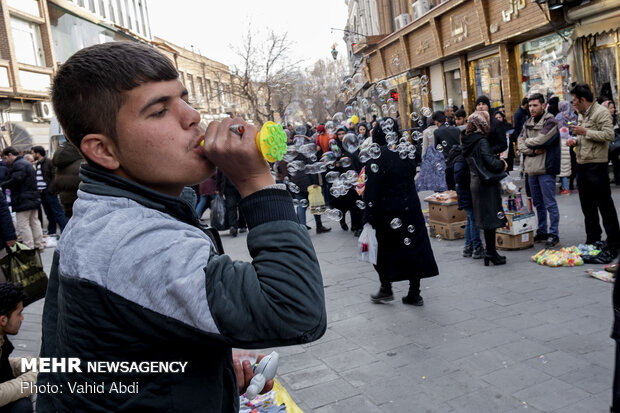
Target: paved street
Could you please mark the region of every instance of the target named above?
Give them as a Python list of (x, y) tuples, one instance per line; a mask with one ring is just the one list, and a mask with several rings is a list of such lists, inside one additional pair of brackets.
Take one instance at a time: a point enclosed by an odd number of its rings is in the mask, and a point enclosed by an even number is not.
[[(431, 240), (440, 270), (440, 276), (422, 282), (423, 308), (406, 306), (399, 299), (407, 290), (407, 282), (395, 284), (396, 301), (385, 305), (371, 304), (368, 296), (379, 288), (378, 278), (372, 266), (356, 261), (356, 239), (351, 232), (343, 232), (335, 222), (328, 222), (332, 232), (319, 235), (311, 231), (323, 273), (328, 314), (328, 329), (324, 337), (315, 343), (278, 349), (281, 356), (278, 377), (304, 412), (429, 412), (488, 413), (537, 412), (588, 413), (609, 411), (615, 346), (609, 337), (612, 320), (611, 293), (612, 285), (587, 276), (583, 269), (603, 267), (588, 265), (572, 268), (549, 268), (532, 263), (529, 257), (542, 247), (507, 253), (508, 265), (484, 267), (482, 260), (461, 258), (463, 241)], [(561, 215), (560, 236), (563, 245), (573, 245), (586, 240), (578, 195), (558, 197)], [(41, 301), (27, 308), (21, 332), (14, 340), (17, 354), (36, 355), (40, 344)], [(249, 259), (245, 244), (246, 233), (234, 239), (223, 233), (224, 249), (236, 259)], [(615, 204), (620, 206), (620, 188), (613, 187)], [(51, 264), (52, 250), (43, 254), (47, 265)]]

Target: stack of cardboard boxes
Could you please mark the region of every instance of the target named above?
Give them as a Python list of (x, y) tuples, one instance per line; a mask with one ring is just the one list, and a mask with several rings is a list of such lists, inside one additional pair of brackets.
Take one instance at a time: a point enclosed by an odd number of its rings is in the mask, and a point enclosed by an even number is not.
[(505, 215), (507, 222), (506, 227), (496, 229), (496, 245), (498, 249), (512, 250), (529, 248), (534, 245), (533, 231), (537, 228), (537, 218), (532, 210), (531, 199), (528, 199), (525, 203), (521, 201), (521, 193), (517, 192), (508, 196), (504, 201), (504, 206), (506, 210)]
[(435, 237), (439, 236), (443, 239), (450, 240), (463, 239), (465, 234), (466, 214), (464, 210), (459, 210), (457, 204), (456, 195), (456, 191), (446, 191), (441, 193), (437, 193), (425, 198), (426, 203), (428, 201), (430, 236)]

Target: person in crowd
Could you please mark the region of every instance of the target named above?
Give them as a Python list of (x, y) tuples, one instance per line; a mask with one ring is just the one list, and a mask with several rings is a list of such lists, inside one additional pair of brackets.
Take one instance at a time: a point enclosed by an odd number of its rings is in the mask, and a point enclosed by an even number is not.
[(469, 167), (462, 153), (462, 149), (461, 145), (457, 145), (450, 150), (454, 157), (454, 179), (456, 186), (458, 209), (465, 210), (467, 218), (465, 229), (465, 243), (462, 255), (464, 257), (471, 257), (474, 259), (483, 259), (485, 254), (480, 235), (480, 231), (476, 224), (470, 187), (471, 183), (471, 179)]
[(322, 152), (326, 152), (329, 151), (329, 141), (333, 138), (326, 132), (326, 128), (323, 124), (319, 124), (316, 128), (317, 134), (316, 142)]
[(22, 313), (23, 307), (23, 288), (21, 284), (5, 283), (0, 283), (0, 413), (33, 413), (33, 405), (30, 399), (38, 375), (30, 369), (22, 370), (22, 358), (15, 358), (9, 357), (15, 348), (7, 336), (17, 334), (24, 318)]
[(558, 96), (553, 96), (548, 99), (547, 109), (546, 107), (546, 112), (551, 114), (555, 116), (560, 112), (559, 107), (559, 103), (560, 101)]
[[(570, 126), (577, 123), (577, 115), (572, 107), (571, 102), (565, 100), (560, 102), (558, 106), (559, 112), (556, 116), (556, 120), (560, 131), (560, 136), (563, 143), (568, 139), (570, 131)], [(572, 149), (565, 144), (561, 144), (561, 159), (560, 174), (558, 175), (561, 179), (560, 192), (561, 195), (571, 195), (571, 190), (570, 179), (573, 174), (573, 163), (571, 155)]]
[(80, 166), (83, 162), (83, 158), (77, 148), (69, 142), (65, 140), (53, 154), (52, 162), (56, 170), (54, 185), (58, 193), (63, 210), (68, 220), (72, 215), (73, 204), (77, 198), (77, 193), (80, 183), (79, 172)]
[(451, 105), (446, 105), (444, 109), (445, 120), (450, 126), (454, 126), (454, 119), (455, 111), (453, 106)]
[[(276, 185), (267, 164), (255, 147), (256, 127), (236, 117), (210, 123), (205, 131), (200, 126), (200, 115), (188, 102), (188, 94), (173, 63), (154, 48), (136, 42), (109, 42), (81, 49), (60, 66), (53, 83), (51, 95), (55, 112), (68, 140), (78, 147), (87, 161), (81, 168), (82, 183), (69, 225), (61, 237), (51, 271), (42, 320), (43, 335), (40, 357), (77, 357), (83, 360), (140, 362), (154, 360), (188, 362), (183, 373), (161, 372), (157, 374), (121, 373), (95, 371), (39, 373), (37, 384), (44, 386), (68, 383), (103, 383), (107, 388), (114, 382), (137, 383), (138, 392), (37, 394), (37, 412), (72, 411), (136, 411), (239, 412), (239, 397), (253, 376), (250, 361), (235, 358), (232, 348), (263, 348), (306, 343), (320, 338), (326, 330), (324, 291), (319, 264), (307, 230), (298, 223), (290, 195), (282, 185)], [(241, 193), (240, 206), (250, 229), (247, 242), (252, 262), (234, 261), (223, 253), (217, 232), (201, 226), (192, 205), (179, 198), (185, 186), (201, 182), (213, 174), (217, 165)], [(246, 128), (241, 137), (229, 131), (236, 123)], [(274, 385), (268, 381), (266, 392)]]
[(206, 209), (210, 208), (211, 203), (216, 192), (216, 181), (213, 177), (209, 177), (199, 185), (199, 201), (196, 207), (196, 212), (199, 218), (200, 218)]
[[(613, 322), (611, 336), (615, 343), (615, 353), (614, 374), (612, 390), (612, 405), (610, 409), (610, 413), (616, 413), (620, 412), (620, 287), (618, 282), (614, 282), (612, 297), (613, 311)], [(620, 264), (620, 258), (616, 262), (615, 278), (618, 276), (618, 264)]]
[(434, 123), (424, 129), (422, 133), (423, 138), (422, 141), (422, 152), (421, 157), (423, 159), (427, 149), (430, 146), (435, 146), (436, 142), (435, 141), (434, 132), (439, 127)]
[(241, 195), (237, 188), (223, 171), (219, 167), (216, 174), (216, 193), (223, 195), (226, 208), (226, 216), (229, 227), (229, 234), (235, 238), (240, 231), (242, 233), (247, 231), (246, 222), (240, 207)]
[[(308, 188), (314, 185), (318, 186), (319, 182), (319, 174), (307, 174), (302, 171), (291, 172), (288, 167), (288, 163), (283, 159), (280, 163), (283, 175), (288, 177), (290, 182), (294, 184), (296, 189), (290, 192), (297, 201), (296, 210), (299, 223), (304, 226), (308, 231), (312, 228), (307, 225), (306, 214), (308, 203)], [(331, 231), (331, 227), (325, 227), (322, 223), (322, 219), (320, 214), (314, 215), (314, 217), (317, 234), (325, 233)], [(299, 161), (308, 164), (312, 163), (309, 158), (299, 152), (293, 161)], [(307, 139), (305, 143), (311, 143), (311, 140)]]
[(455, 126), (460, 130), (458, 131), (462, 132), (466, 129), (467, 114), (464, 109), (460, 109), (455, 112), (454, 116), (454, 120)]
[(38, 209), (41, 203), (36, 180), (34, 168), (14, 147), (7, 147), (1, 152), (11, 166), (9, 178), (1, 183), (2, 189), (11, 189), (11, 206), (16, 215), (17, 232), (21, 237), (23, 244), (30, 248), (44, 249), (43, 239), (41, 226), (38, 216)]
[(603, 101), (602, 106), (606, 107), (609, 111), (612, 116), (612, 120), (614, 129), (614, 137), (613, 144), (610, 144), (609, 151), (609, 159), (611, 160), (613, 169), (614, 180), (615, 186), (620, 186), (620, 126), (618, 123), (618, 117), (616, 111), (614, 102), (610, 100), (605, 100), (607, 101)]
[[(381, 285), (379, 291), (371, 296), (371, 302), (380, 303), (394, 300), (391, 282), (409, 280), (409, 290), (407, 295), (401, 298), (403, 303), (416, 306), (422, 306), (424, 301), (420, 293), (420, 279), (435, 276), (439, 273), (428, 235), (413, 177), (416, 173), (416, 161), (408, 158), (401, 159), (398, 153), (390, 151), (387, 147), (385, 134), (379, 124), (372, 130), (373, 142), (380, 144), (381, 156), (377, 159), (370, 159), (365, 166), (368, 177), (364, 194), (364, 200), (367, 206), (364, 211), (364, 223), (370, 223), (375, 230), (378, 244), (377, 264), (375, 266)], [(394, 132), (401, 132), (395, 128)]]
[(370, 136), (370, 131), (369, 133), (368, 126), (364, 123), (358, 123), (356, 130), (356, 132), (360, 140), (364, 140)]
[(617, 214), (611, 194), (608, 175), (608, 147), (614, 136), (612, 116), (608, 110), (594, 101), (593, 94), (588, 84), (578, 84), (570, 90), (573, 108), (579, 114), (578, 125), (572, 127), (572, 133), (576, 136), (567, 140), (567, 145), (574, 147), (579, 171), (577, 178), (581, 207), (585, 218), (586, 244), (593, 244), (601, 240), (602, 231), (599, 222), (599, 211), (601, 216), (607, 237), (606, 242), (610, 252), (615, 255), (620, 247), (620, 228), (618, 222)]
[(57, 191), (55, 187), (55, 170), (51, 159), (46, 154), (45, 149), (41, 146), (35, 146), (30, 150), (36, 161), (36, 172), (37, 188), (39, 191), (42, 205), (48, 221), (48, 236), (55, 236), (57, 228), (62, 232), (67, 224), (67, 220), (58, 198)]
[[(524, 169), (527, 174), (533, 203), (537, 211), (538, 225), (537, 232), (534, 238), (535, 242), (545, 242), (545, 248), (551, 248), (559, 243), (559, 210), (556, 200), (556, 177), (560, 172), (561, 158), (560, 137), (555, 116), (544, 110), (544, 96), (538, 92), (529, 96), (529, 111), (531, 116), (527, 121), (518, 139), (518, 149), (524, 156)], [(547, 227), (547, 214), (549, 218), (549, 226)]]
[(512, 171), (514, 168), (514, 162), (516, 158), (518, 162), (518, 154), (516, 148), (518, 138), (520, 135), (524, 124), (529, 117), (529, 107), (528, 97), (524, 97), (521, 102), (521, 105), (517, 109), (514, 114), (513, 119), (514, 131), (510, 138), (511, 145), (512, 149), (508, 151), (508, 155), (506, 160), (508, 164), (508, 171)]
[(494, 154), (486, 137), (489, 133), (490, 117), (487, 111), (477, 111), (469, 116), (466, 130), (462, 138), (463, 155), (470, 170), (470, 188), (476, 225), (484, 231), (486, 249), (484, 257), (484, 265), (488, 266), (490, 262), (496, 265), (502, 265), (506, 263), (506, 257), (497, 253), (495, 242), (495, 233), (497, 228), (505, 227), (506, 221), (503, 210), (499, 180), (492, 182), (482, 182), (481, 173), (498, 175), (507, 169), (506, 161), (498, 159)]
[(25, 160), (27, 160), (33, 167), (36, 171), (36, 160), (32, 154), (28, 153), (27, 153), (23, 155)]
[[(0, 258), (5, 255), (5, 247), (13, 247), (17, 241), (17, 237), (10, 210), (4, 194), (4, 191), (0, 190)], [(0, 267), (0, 283), (6, 281), (5, 275)]]
[(485, 111), (489, 114), (490, 120), (490, 127), (487, 138), (486, 138), (490, 146), (491, 152), (496, 155), (501, 153), (506, 150), (508, 146), (506, 136), (506, 131), (502, 123), (495, 118), (491, 116), (490, 108), (491, 108), (489, 97), (482, 95), (476, 99), (476, 111)]
[(452, 162), (448, 162), (448, 159), (453, 160), (449, 155), (452, 148), (460, 145), (460, 131), (455, 127), (448, 124), (444, 112), (438, 111), (433, 113), (432, 119), (437, 129), (433, 131), (434, 141), (446, 159), (447, 160), (445, 172), (446, 176), (446, 182), (448, 190), (455, 190), (454, 173), (454, 166)]

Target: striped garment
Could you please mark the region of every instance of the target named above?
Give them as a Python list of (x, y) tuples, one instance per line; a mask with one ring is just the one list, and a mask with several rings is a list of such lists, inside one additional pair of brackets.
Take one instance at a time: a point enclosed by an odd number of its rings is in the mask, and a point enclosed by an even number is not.
[(36, 174), (37, 188), (39, 191), (43, 190), (47, 188), (47, 185), (42, 175), (41, 164), (42, 163), (38, 162), (36, 168)]

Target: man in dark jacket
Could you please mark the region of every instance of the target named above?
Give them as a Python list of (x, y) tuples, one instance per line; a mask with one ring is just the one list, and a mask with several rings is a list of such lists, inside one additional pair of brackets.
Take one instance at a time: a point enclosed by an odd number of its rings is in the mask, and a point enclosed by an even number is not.
[(21, 156), (17, 150), (12, 147), (8, 147), (3, 150), (3, 155), (11, 166), (9, 178), (1, 184), (2, 188), (11, 190), (11, 206), (16, 215), (17, 230), (24, 244), (29, 248), (43, 249), (44, 247), (41, 226), (38, 217), (38, 208), (41, 202), (36, 182), (35, 171), (31, 164)]
[[(65, 385), (63, 394), (38, 394), (37, 413), (74, 411), (87, 412), (131, 411), (218, 412), (239, 412), (239, 392), (243, 393), (253, 375), (250, 361), (234, 362), (232, 348), (265, 348), (305, 343), (318, 339), (326, 331), (326, 312), (320, 267), (307, 230), (298, 223), (290, 195), (282, 185), (276, 185), (267, 164), (255, 147), (256, 128), (239, 118), (210, 123), (204, 132), (200, 126), (200, 115), (188, 102), (188, 94), (173, 63), (155, 49), (135, 42), (108, 42), (79, 50), (58, 69), (52, 89), (53, 107), (68, 140), (78, 147), (88, 163), (81, 166), (81, 183), (71, 220), (56, 249), (43, 312), (41, 357), (78, 357), (81, 361), (81, 371), (39, 373), (38, 385)], [(217, 164), (241, 193), (240, 205), (249, 227), (247, 243), (252, 262), (235, 261), (223, 254), (217, 233), (201, 226), (193, 206), (179, 197), (186, 186), (201, 182), (214, 173)], [(105, 393), (71, 393), (66, 383), (102, 383)], [(87, 362), (126, 362), (127, 372), (87, 368)], [(135, 383), (132, 391), (113, 391), (118, 385)], [(229, 131), (235, 124), (246, 128), (241, 137)], [(146, 370), (133, 370), (146, 362)], [(159, 366), (175, 371), (157, 371)]]
[[(460, 133), (459, 129), (446, 123), (446, 115), (440, 111), (436, 111), (432, 117), (433, 122), (438, 128), (433, 132), (435, 144), (436, 144), (438, 149), (441, 147), (441, 151), (446, 159), (448, 161), (451, 149), (455, 146), (460, 146)], [(446, 182), (448, 190), (455, 190), (454, 171), (454, 166), (452, 161), (449, 165), (447, 161), (445, 170), (446, 178)]]
[(55, 186), (55, 170), (51, 160), (46, 155), (45, 149), (41, 146), (34, 146), (31, 151), (36, 161), (36, 172), (37, 188), (40, 194), (42, 205), (48, 220), (48, 237), (56, 234), (57, 226), (63, 231), (67, 223), (67, 219), (59, 202)]
[[(537, 93), (529, 96), (529, 109), (531, 116), (527, 121), (518, 140), (519, 151), (524, 155), (524, 168), (527, 175), (534, 205), (537, 210), (538, 220), (538, 229), (534, 241), (546, 241), (546, 248), (551, 248), (559, 243), (559, 234), (558, 229), (560, 216), (556, 200), (556, 176), (560, 173), (561, 157), (560, 139), (556, 119), (551, 113), (545, 112), (544, 105), (544, 98), (542, 94)], [(549, 217), (549, 227), (547, 231), (547, 213)]]
[(514, 159), (516, 158), (515, 148), (514, 148), (517, 144), (518, 137), (520, 136), (523, 126), (529, 117), (529, 112), (528, 108), (529, 102), (527, 96), (522, 99), (521, 105), (517, 109), (514, 114), (513, 121), (514, 131), (510, 138), (511, 147), (509, 148), (507, 160), (509, 171), (513, 170), (514, 163)]
[(235, 186), (225, 174), (219, 169), (218, 170), (216, 176), (216, 193), (223, 195), (225, 201), (227, 222), (229, 226), (229, 234), (235, 238), (239, 232), (244, 232), (247, 230), (245, 220), (239, 206), (241, 199), (241, 195)]
[(72, 217), (72, 210), (73, 204), (77, 198), (77, 191), (80, 183), (79, 172), (80, 166), (83, 161), (83, 159), (76, 147), (68, 141), (64, 141), (59, 147), (53, 155), (52, 162), (56, 170), (54, 185), (59, 195), (61, 204), (65, 214), (68, 219)]

